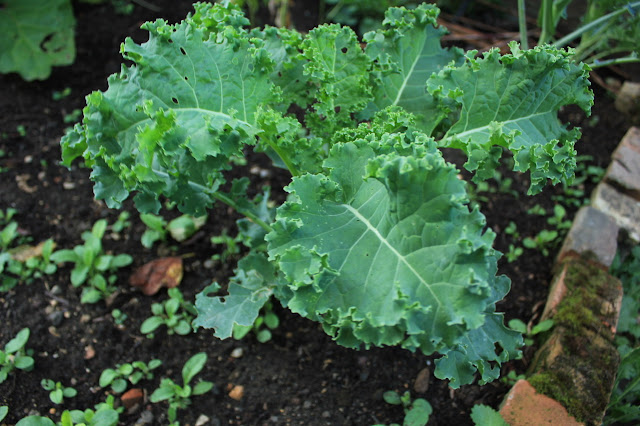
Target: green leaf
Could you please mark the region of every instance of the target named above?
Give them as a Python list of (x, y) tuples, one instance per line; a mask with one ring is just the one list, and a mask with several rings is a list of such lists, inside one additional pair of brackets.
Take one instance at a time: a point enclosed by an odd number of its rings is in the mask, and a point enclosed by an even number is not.
[(118, 379), (117, 379), (111, 383), (111, 389), (116, 393), (121, 393), (125, 391), (127, 387), (127, 383), (126, 380), (120, 378)]
[(568, 130), (557, 118), (560, 107), (575, 103), (588, 112), (593, 102), (593, 94), (589, 89), (588, 66), (573, 63), (569, 53), (549, 46), (539, 46), (523, 52), (514, 41), (510, 46), (512, 53), (501, 56), (496, 48), (486, 53), (482, 58), (474, 59), (470, 52), (467, 56), (467, 63), (462, 67), (446, 69), (428, 80), (428, 91), (437, 97), (455, 97), (461, 105), (459, 120), (450, 128), (439, 144), (446, 147), (461, 148), (469, 158), (464, 167), (476, 173), (474, 180), (482, 180), (492, 177), (503, 147), (509, 149), (514, 155), (514, 171), (531, 171), (530, 195), (540, 191), (548, 179), (555, 183), (572, 180), (576, 166), (574, 145), (581, 133), (576, 129)]
[(150, 396), (149, 400), (153, 403), (159, 402), (165, 400), (172, 398), (176, 394), (175, 389), (175, 384), (169, 379), (163, 379), (159, 388), (156, 389)]
[(17, 335), (5, 344), (4, 351), (8, 354), (12, 354), (17, 352), (25, 346), (29, 338), (30, 334), (30, 328), (23, 328), (16, 334)]
[(16, 355), (14, 362), (14, 366), (18, 369), (24, 370), (28, 371), (32, 369), (35, 363), (33, 358), (29, 356)]
[(507, 426), (508, 424), (502, 417), (499, 412), (488, 406), (480, 404), (473, 406), (471, 413), (471, 418), (475, 425), (482, 426)]
[(8, 413), (9, 409), (7, 406), (0, 406), (0, 421), (1, 421), (5, 418)]
[[(396, 345), (430, 354), (436, 351), (445, 354), (459, 345), (470, 332), (483, 326), (495, 303), (506, 295), (510, 284), (505, 277), (495, 277), (497, 254), (491, 247), (494, 235), (484, 231), (485, 219), (477, 210), (469, 211), (463, 182), (458, 179), (456, 169), (444, 161), (432, 141), (420, 135), (406, 146), (420, 155), (402, 156), (392, 152), (378, 156), (396, 136), (390, 137), (378, 145), (378, 141), (335, 144), (325, 164), (329, 175), (305, 175), (294, 179), (288, 190), (291, 194), (288, 201), (278, 209), (278, 219), (268, 237), (270, 254), (285, 274), (292, 296), (285, 302), (292, 311), (322, 323), (325, 330), (339, 343), (348, 347)], [(483, 347), (477, 354), (468, 352), (472, 364), (484, 367), (483, 361), (499, 361), (512, 353), (499, 356)], [(491, 337), (498, 336), (491, 323)], [(485, 343), (492, 347), (498, 339)]]
[(86, 281), (89, 271), (89, 266), (84, 264), (78, 264), (71, 272), (71, 282), (74, 287), (78, 287)]
[(105, 387), (110, 385), (119, 375), (119, 374), (116, 370), (108, 368), (108, 369), (103, 370), (103, 371), (100, 376), (99, 381), (99, 386), (101, 387)]
[(218, 285), (214, 284), (206, 288), (196, 296), (195, 304), (198, 315), (192, 324), (196, 327), (215, 328), (215, 337), (222, 338), (231, 337), (235, 325), (251, 327), (258, 316), (260, 310), (272, 295), (276, 280), (274, 266), (269, 262), (264, 254), (252, 252), (238, 262), (238, 266), (228, 288), (229, 295), (212, 297), (206, 294), (217, 291)]
[(51, 391), (49, 395), (51, 401), (55, 403), (56, 404), (60, 404), (63, 402), (64, 398), (63, 390), (61, 389), (56, 389), (52, 391)]
[(45, 417), (39, 416), (29, 416), (24, 418), (23, 418), (16, 423), (16, 426), (55, 426), (55, 423), (51, 420)]
[(66, 249), (62, 249), (64, 250), (59, 250), (54, 252), (50, 257), (51, 261), (58, 263), (71, 262), (77, 262), (78, 258), (77, 253), (72, 250)]
[(387, 391), (383, 393), (383, 398), (386, 403), (394, 405), (401, 405), (402, 403), (400, 396), (396, 391)]
[(117, 426), (119, 419), (119, 415), (117, 411), (111, 408), (97, 410), (91, 420), (91, 426)]
[(193, 387), (192, 394), (193, 395), (200, 395), (210, 391), (213, 387), (214, 383), (206, 381), (201, 381)]
[(186, 386), (190, 382), (193, 377), (201, 371), (205, 364), (207, 360), (207, 354), (203, 352), (193, 355), (183, 366), (182, 373), (183, 382)]
[(413, 402), (411, 407), (406, 414), (403, 422), (403, 426), (423, 426), (427, 424), (429, 418), (433, 411), (432, 407), (429, 402), (422, 398), (418, 398)]
[(348, 27), (344, 27), (334, 24), (325, 24), (310, 31), (302, 44), (303, 54), (309, 61), (304, 67), (304, 71), (309, 77), (309, 81), (313, 84), (318, 85), (318, 90), (315, 96), (317, 101), (313, 106), (316, 115), (307, 117), (307, 123), (319, 136), (330, 135), (337, 129), (353, 122), (349, 114), (362, 110), (371, 99), (371, 90), (368, 83), (368, 71), (371, 61), (364, 53), (360, 46), (355, 33)]
[(130, 191), (138, 191), (135, 201), (138, 208), (147, 212), (157, 212), (160, 206), (159, 196), (164, 195), (176, 202), (180, 211), (200, 217), (213, 202), (213, 194), (224, 181), (222, 171), (230, 168), (230, 157), (243, 155), (243, 145), (255, 143), (255, 119), (258, 106), (278, 99), (269, 80), (273, 64), (264, 50), (252, 46), (247, 36), (230, 29), (212, 36), (202, 23), (216, 21), (218, 16), (231, 12), (215, 7), (216, 12), (203, 10), (199, 19), (188, 18), (176, 25), (168, 25), (162, 20), (144, 24), (143, 29), (149, 30), (149, 41), (139, 46), (127, 38), (122, 48), (124, 56), (134, 64), (109, 78), (109, 88), (105, 93), (95, 92), (89, 96), (83, 126), (75, 130), (84, 136), (68, 136), (63, 144), (63, 150), (79, 151), (79, 145), (70, 146), (68, 141), (86, 140), (84, 156), (95, 167), (91, 178), (96, 182), (95, 193), (97, 198), (104, 199), (110, 207), (118, 207)]
[(141, 324), (140, 331), (143, 334), (147, 334), (152, 332), (155, 330), (164, 323), (164, 322), (163, 318), (153, 316), (149, 318), (148, 318)]
[(75, 55), (74, 33), (75, 21), (70, 0), (3, 0), (0, 10), (0, 28), (3, 28), (3, 35), (0, 39), (0, 73), (18, 72), (22, 78), (28, 81), (36, 79), (42, 80), (49, 77), (52, 66), (69, 65), (74, 61)]
[(101, 300), (103, 296), (101, 292), (99, 290), (92, 288), (86, 288), (82, 290), (81, 299), (81, 303), (85, 303), (90, 304), (96, 303)]
[(374, 99), (364, 112), (364, 116), (368, 117), (373, 113), (391, 105), (400, 106), (417, 117), (416, 123), (421, 131), (430, 134), (448, 112), (444, 103), (435, 99), (426, 89), (426, 82), (431, 75), (440, 71), (451, 62), (459, 65), (465, 56), (459, 48), (445, 49), (441, 48), (440, 39), (447, 30), (437, 26), (438, 8), (433, 5), (422, 4), (415, 9), (391, 8), (386, 12), (382, 28), (364, 35), (363, 39), (367, 44), (365, 52), (375, 63), (374, 70), (371, 74)]

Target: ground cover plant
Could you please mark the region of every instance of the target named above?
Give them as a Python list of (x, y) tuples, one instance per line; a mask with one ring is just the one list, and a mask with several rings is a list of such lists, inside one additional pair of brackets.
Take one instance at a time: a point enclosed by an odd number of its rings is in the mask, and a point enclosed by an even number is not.
[[(192, 8), (190, 2), (158, 0), (153, 3), (164, 8), (160, 14), (137, 6), (133, 15), (118, 16), (109, 4), (90, 6), (76, 3), (78, 56), (72, 67), (54, 68), (50, 80), (27, 83), (15, 74), (0, 76), (0, 206), (14, 208), (20, 238), (30, 245), (51, 238), (59, 250), (85, 244), (80, 235), (102, 218), (109, 222), (102, 239), (103, 252), (114, 255), (126, 253), (133, 257), (132, 265), (117, 269), (116, 292), (108, 299), (91, 304), (80, 304), (81, 291), (70, 284), (71, 263), (59, 267), (57, 272), (20, 284), (0, 294), (0, 348), (23, 328), (32, 330), (27, 349), (32, 349), (35, 362), (33, 371), (14, 370), (0, 386), (0, 415), (8, 425), (36, 412), (55, 421), (96, 424), (101, 420), (131, 424), (144, 421), (167, 424), (167, 402), (149, 403), (127, 411), (111, 386), (98, 387), (103, 370), (138, 360), (161, 359), (162, 365), (153, 371), (154, 377), (129, 386), (151, 395), (163, 378), (178, 379), (186, 360), (195, 353), (206, 352), (209, 360), (197, 378), (216, 383), (209, 393), (192, 398), (189, 410), (177, 410), (180, 422), (195, 424), (202, 413), (214, 424), (378, 424), (403, 423), (405, 407), (385, 403), (382, 395), (390, 389), (401, 395), (410, 389), (412, 399), (424, 398), (434, 408), (429, 420), (435, 424), (473, 424), (470, 414), (478, 403), (496, 408), (509, 387), (508, 381), (495, 381), (484, 386), (466, 385), (452, 392), (446, 381), (433, 380), (434, 358), (392, 347), (356, 351), (334, 344), (318, 324), (292, 313), (273, 298), (271, 305), (280, 322), (266, 343), (259, 343), (259, 334), (251, 332), (241, 339), (213, 340), (210, 331), (201, 328), (187, 336), (169, 335), (165, 327), (158, 327), (152, 340), (139, 333), (141, 323), (151, 315), (151, 304), (167, 300), (166, 289), (148, 297), (126, 283), (136, 268), (165, 255), (182, 257), (185, 277), (179, 287), (188, 302), (214, 278), (225, 292), (238, 260), (249, 251), (243, 241), (252, 240), (236, 232), (252, 225), (235, 213), (221, 203), (215, 203), (204, 226), (182, 243), (169, 238), (145, 249), (140, 241), (146, 228), (130, 200), (123, 201), (123, 211), (106, 209), (103, 202), (93, 202), (89, 176), (91, 171), (76, 162), (70, 171), (58, 165), (60, 157), (59, 138), (67, 125), (64, 118), (85, 105), (84, 95), (96, 89), (107, 90), (106, 77), (120, 69), (119, 44), (129, 34), (140, 44), (148, 39), (148, 31), (137, 30), (141, 23), (162, 16), (172, 23), (181, 21)], [(504, 257), (498, 261), (498, 271), (512, 278), (512, 288), (506, 299), (498, 303), (497, 311), (506, 311), (505, 321), (516, 318), (533, 325), (546, 295), (553, 249), (547, 259), (536, 250), (522, 247), (522, 241), (552, 227), (546, 222), (554, 210), (554, 198), (565, 194), (564, 186), (547, 187), (540, 195), (526, 196), (529, 175), (512, 172), (508, 161), (501, 162), (499, 177), (490, 179), (470, 193), (496, 234), (495, 247), (506, 254), (510, 243), (524, 251), (511, 263)], [(580, 153), (594, 157), (583, 162), (606, 168), (609, 154), (626, 130), (621, 115), (613, 113), (612, 100), (597, 85), (594, 118), (588, 121), (577, 107), (561, 108), (561, 119), (583, 127), (583, 141), (574, 147)], [(250, 198), (257, 199), (266, 184), (272, 188), (262, 207), (265, 211), (283, 203), (287, 195), (280, 189), (292, 181), (287, 169), (271, 167), (265, 155), (248, 150), (244, 158), (234, 158), (227, 179), (249, 177)], [(52, 403), (39, 382), (45, 377), (76, 389), (79, 393), (59, 407)], [(300, 29), (316, 27), (318, 18), (315, 2), (291, 5), (292, 21)], [(503, 363), (501, 372), (523, 374), (533, 349), (524, 347), (524, 359)], [(462, 176), (473, 177), (462, 168), (465, 159), (453, 150), (443, 149), (447, 161), (455, 161)], [(160, 213), (168, 223), (180, 214), (164, 201)], [(589, 194), (593, 183), (576, 179), (574, 188)], [(547, 216), (529, 216), (526, 211), (539, 204)], [(566, 218), (571, 219), (577, 207), (568, 202)], [(518, 237), (503, 232), (513, 221)]]
[[(80, 155), (92, 169), (95, 196), (116, 208), (134, 191), (136, 207), (143, 213), (157, 213), (165, 196), (185, 214), (202, 215), (217, 201), (228, 205), (251, 221), (250, 253), (241, 262), (225, 296), (209, 296), (220, 287), (217, 282), (198, 295), (195, 325), (214, 329), (216, 337), (229, 338), (235, 325), (250, 327), (271, 295), (294, 312), (319, 322), (334, 341), (351, 348), (394, 345), (428, 354), (440, 353), (434, 374), (456, 387), (473, 382), (477, 371), (483, 384), (498, 378), (500, 364), (520, 355), (521, 335), (505, 327), (494, 305), (508, 293), (509, 279), (496, 275), (499, 254), (492, 248), (493, 232), (484, 230), (485, 218), (477, 209), (469, 210), (465, 186), (437, 148), (456, 148), (467, 156), (466, 168), (477, 182), (492, 177), (504, 150), (512, 152), (514, 171), (531, 173), (530, 195), (539, 192), (545, 184), (571, 181), (576, 166), (574, 145), (581, 132), (564, 126), (556, 116), (562, 105), (577, 104), (588, 112), (593, 102), (586, 66), (573, 62), (569, 53), (544, 45), (523, 52), (514, 42), (505, 56), (493, 49), (477, 59), (476, 52), (441, 48), (436, 6), (422, 5), (415, 9), (391, 8), (380, 30), (363, 35), (364, 50), (352, 29), (335, 25), (322, 25), (305, 35), (289, 29), (247, 29), (249, 22), (232, 4), (199, 4), (184, 21), (172, 26), (161, 20), (142, 26), (150, 32), (149, 42), (139, 45), (128, 39), (123, 46), (124, 57), (134, 63), (109, 79), (109, 90), (88, 95), (83, 121), (62, 140), (64, 164), (69, 165)], [(225, 172), (248, 148), (263, 153), (292, 174), (288, 200), (275, 213), (247, 197), (247, 179), (235, 179), (227, 190)]]

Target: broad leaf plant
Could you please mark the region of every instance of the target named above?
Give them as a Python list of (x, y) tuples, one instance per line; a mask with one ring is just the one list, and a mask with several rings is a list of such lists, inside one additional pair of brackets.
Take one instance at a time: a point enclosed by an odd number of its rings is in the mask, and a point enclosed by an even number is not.
[[(481, 384), (497, 379), (501, 363), (519, 356), (522, 334), (506, 327), (495, 306), (510, 290), (509, 278), (496, 275), (500, 253), (492, 248), (494, 236), (480, 210), (470, 207), (465, 185), (455, 166), (444, 160), (441, 148), (456, 148), (467, 156), (465, 167), (477, 182), (492, 176), (504, 152), (513, 156), (514, 171), (530, 173), (530, 195), (540, 192), (545, 184), (571, 181), (576, 165), (574, 145), (581, 133), (558, 120), (558, 110), (575, 103), (588, 112), (593, 102), (586, 66), (572, 61), (571, 53), (546, 45), (523, 51), (513, 42), (507, 55), (495, 49), (483, 54), (440, 45), (445, 30), (437, 25), (438, 8), (424, 4), (412, 10), (390, 8), (380, 29), (359, 39), (351, 29), (334, 24), (318, 26), (307, 34), (283, 28), (248, 29), (249, 22), (235, 5), (198, 3), (188, 18), (172, 26), (162, 19), (144, 24), (150, 40), (140, 45), (127, 38), (120, 49), (130, 64), (108, 78), (109, 90), (88, 95), (83, 120), (62, 139), (63, 161), (69, 167), (78, 156), (92, 169), (95, 197), (115, 209), (133, 192), (135, 204), (142, 213), (158, 213), (163, 199), (174, 201), (183, 213), (201, 217), (216, 203), (226, 204), (244, 216), (238, 227), (251, 251), (239, 264), (223, 295), (214, 294), (221, 286), (215, 283), (196, 296), (196, 326), (214, 329), (217, 338), (231, 337), (235, 325), (251, 326), (271, 296), (295, 313), (319, 322), (336, 343), (353, 348), (392, 345), (438, 355), (435, 374), (455, 387), (473, 382), (477, 375)], [(226, 179), (237, 158), (263, 154), (291, 174), (287, 200), (275, 210), (268, 204), (269, 189), (252, 199), (247, 195), (249, 179)]]

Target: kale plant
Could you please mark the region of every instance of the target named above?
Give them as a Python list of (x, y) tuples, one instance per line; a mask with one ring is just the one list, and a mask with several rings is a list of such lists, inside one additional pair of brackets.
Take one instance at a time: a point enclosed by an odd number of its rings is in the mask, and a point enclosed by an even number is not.
[[(246, 217), (238, 223), (250, 251), (240, 262), (224, 296), (210, 294), (220, 287), (216, 282), (197, 296), (195, 325), (214, 329), (216, 337), (229, 338), (235, 326), (252, 326), (262, 307), (273, 296), (292, 311), (320, 323), (338, 344), (353, 348), (394, 345), (428, 354), (439, 353), (435, 373), (455, 387), (472, 382), (478, 372), (480, 384), (497, 379), (501, 363), (518, 356), (523, 336), (505, 326), (495, 304), (509, 292), (510, 280), (496, 275), (499, 253), (491, 247), (495, 236), (477, 208), (470, 208), (465, 183), (458, 178), (458, 170), (444, 159), (440, 148), (454, 148), (467, 155), (466, 167), (478, 182), (493, 176), (504, 152), (512, 153), (514, 171), (530, 173), (530, 194), (540, 193), (545, 184), (571, 181), (576, 166), (574, 145), (581, 132), (560, 122), (556, 114), (564, 105), (577, 104), (589, 112), (593, 99), (586, 66), (572, 62), (571, 53), (547, 45), (524, 51), (512, 42), (511, 53), (502, 55), (495, 49), (483, 54), (440, 46), (444, 29), (437, 26), (438, 8), (424, 4), (415, 9), (390, 8), (380, 29), (359, 39), (351, 29), (336, 24), (322, 25), (306, 34), (284, 28), (247, 29), (248, 21), (236, 7), (228, 3), (212, 5), (199, 2), (188, 18), (172, 26), (162, 19), (144, 24), (150, 40), (140, 45), (128, 38), (120, 49), (131, 64), (109, 78), (109, 90), (88, 95), (83, 120), (62, 139), (63, 161), (69, 167), (78, 156), (92, 169), (95, 196), (115, 209), (133, 192), (136, 206), (142, 213), (157, 213), (167, 197), (184, 213), (200, 217), (218, 201)], [(242, 158), (262, 153), (291, 174), (287, 201), (275, 210), (268, 201), (269, 190), (250, 200), (247, 177), (227, 182), (226, 173)]]

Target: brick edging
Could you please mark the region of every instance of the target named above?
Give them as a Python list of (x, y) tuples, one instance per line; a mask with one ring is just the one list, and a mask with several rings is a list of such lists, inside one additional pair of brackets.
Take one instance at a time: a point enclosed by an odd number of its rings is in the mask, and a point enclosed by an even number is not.
[(633, 240), (640, 241), (640, 127), (631, 127), (612, 155), (612, 161), (603, 179), (592, 193), (591, 206), (585, 206), (578, 211), (556, 260), (551, 288), (541, 320), (549, 318), (554, 319), (554, 326), (545, 341), (538, 350), (527, 373), (528, 378), (515, 384), (503, 401), (500, 412), (510, 426), (518, 426), (545, 424), (563, 426), (573, 424), (600, 425), (613, 388), (619, 360), (618, 352), (613, 342), (621, 306), (622, 288), (619, 280), (607, 273), (616, 253), (619, 228), (624, 228)]

